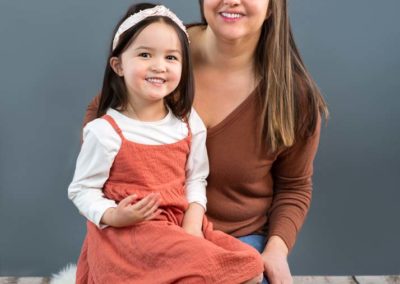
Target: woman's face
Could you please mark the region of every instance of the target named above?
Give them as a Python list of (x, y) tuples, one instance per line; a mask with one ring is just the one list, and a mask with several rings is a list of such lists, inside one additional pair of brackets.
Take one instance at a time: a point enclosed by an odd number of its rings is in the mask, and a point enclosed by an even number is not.
[(216, 36), (222, 39), (232, 40), (245, 39), (254, 36), (259, 36), (263, 22), (264, 22), (267, 16), (268, 5), (269, 5), (270, 0), (204, 0), (203, 3), (204, 16), (209, 26)]

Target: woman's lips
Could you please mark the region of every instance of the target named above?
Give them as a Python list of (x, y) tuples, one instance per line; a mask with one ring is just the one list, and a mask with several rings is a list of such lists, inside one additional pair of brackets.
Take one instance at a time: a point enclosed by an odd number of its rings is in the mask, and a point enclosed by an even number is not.
[(244, 15), (242, 13), (234, 12), (219, 12), (220, 16), (222, 17), (224, 21), (231, 22), (235, 22), (240, 20)]

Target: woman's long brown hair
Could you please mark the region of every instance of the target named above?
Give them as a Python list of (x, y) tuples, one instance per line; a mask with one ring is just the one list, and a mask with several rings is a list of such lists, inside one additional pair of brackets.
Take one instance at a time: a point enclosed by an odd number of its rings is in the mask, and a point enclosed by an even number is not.
[[(263, 144), (273, 151), (292, 146), (298, 138), (305, 138), (310, 136), (315, 132), (320, 114), (326, 119), (330, 116), (327, 106), (316, 84), (311, 77), (304, 64), (294, 40), (290, 24), (286, 0), (269, 0), (269, 15), (262, 25), (260, 37), (257, 45), (254, 60), (255, 74), (260, 77), (258, 90), (260, 105), (260, 132)], [(203, 24), (207, 24), (203, 9), (203, 0), (199, 0)]]

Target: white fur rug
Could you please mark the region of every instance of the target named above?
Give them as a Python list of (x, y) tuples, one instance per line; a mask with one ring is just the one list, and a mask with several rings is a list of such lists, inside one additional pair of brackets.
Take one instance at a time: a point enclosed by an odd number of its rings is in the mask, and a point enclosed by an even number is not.
[(75, 284), (76, 270), (76, 265), (74, 264), (69, 264), (57, 273), (52, 275), (50, 282), (50, 284)]

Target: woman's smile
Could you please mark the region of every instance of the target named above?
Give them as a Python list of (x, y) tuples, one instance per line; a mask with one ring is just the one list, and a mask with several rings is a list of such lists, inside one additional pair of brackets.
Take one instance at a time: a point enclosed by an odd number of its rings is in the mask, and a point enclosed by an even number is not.
[(221, 12), (219, 13), (221, 17), (222, 17), (224, 21), (229, 22), (236, 22), (243, 18), (245, 16), (241, 13), (237, 12), (232, 12), (224, 11), (226, 12)]

